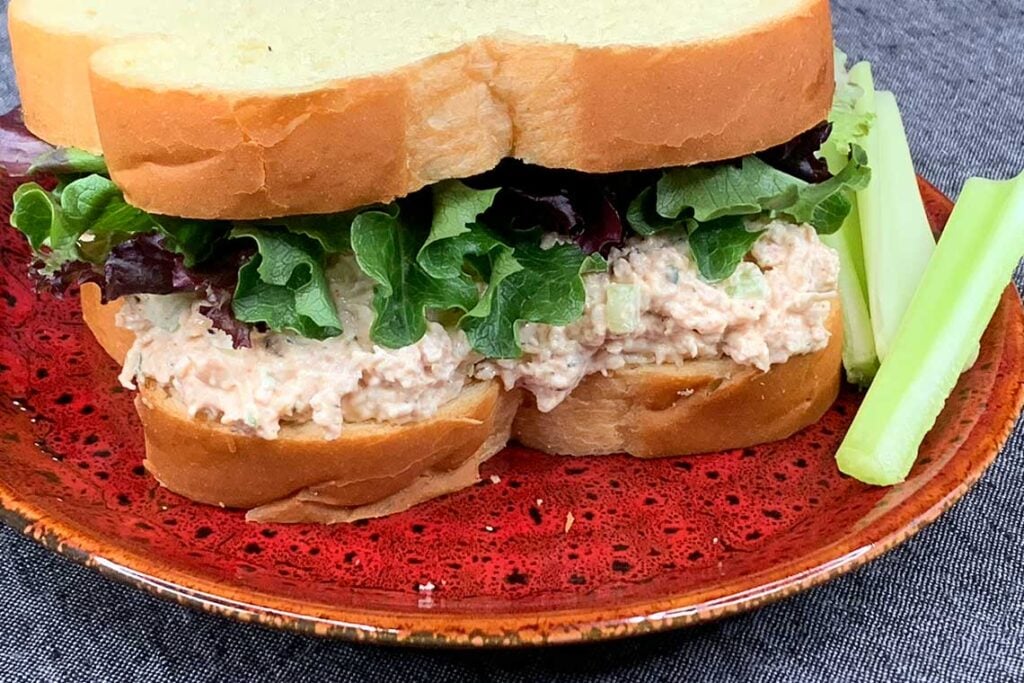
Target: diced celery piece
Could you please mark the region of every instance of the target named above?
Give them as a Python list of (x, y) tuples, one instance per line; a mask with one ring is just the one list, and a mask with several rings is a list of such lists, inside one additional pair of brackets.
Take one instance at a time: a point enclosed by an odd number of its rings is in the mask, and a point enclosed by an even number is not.
[(607, 286), (606, 295), (607, 299), (606, 316), (608, 330), (614, 334), (629, 334), (634, 332), (638, 329), (640, 321), (640, 290), (636, 285), (624, 284), (611, 284)]
[(763, 299), (767, 297), (768, 287), (763, 273), (756, 264), (749, 262), (741, 262), (732, 275), (723, 282), (726, 292), (730, 297), (738, 299)]

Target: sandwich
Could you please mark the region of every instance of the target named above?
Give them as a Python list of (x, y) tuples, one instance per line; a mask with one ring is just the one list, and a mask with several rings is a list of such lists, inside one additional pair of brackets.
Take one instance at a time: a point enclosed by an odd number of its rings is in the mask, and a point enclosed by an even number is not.
[(254, 521), (340, 523), (389, 514), (477, 483), (481, 465), (512, 441), (554, 455), (664, 457), (739, 448), (784, 438), (821, 418), (839, 390), (842, 346), (838, 256), (820, 238), (839, 229), (871, 173), (846, 117), (830, 116), (839, 97), (828, 0), (599, 0), (595, 3), (430, 1), (417, 3), (310, 0), (297, 7), (268, 0), (156, 3), (139, 0), (12, 0), (9, 27), (22, 107), (3, 119), (3, 157), (8, 173), (25, 176), (10, 220), (33, 248), (32, 274), (43, 290), (80, 295), (85, 323), (122, 369), (119, 381), (136, 391), (148, 471), (168, 489), (202, 503), (245, 509)]

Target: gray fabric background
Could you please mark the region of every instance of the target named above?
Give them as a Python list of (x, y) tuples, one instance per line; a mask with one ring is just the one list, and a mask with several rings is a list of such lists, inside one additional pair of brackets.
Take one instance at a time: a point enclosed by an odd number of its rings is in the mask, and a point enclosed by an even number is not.
[[(947, 516), (912, 541), (864, 569), (808, 593), (754, 613), (704, 627), (612, 644), (540, 651), (457, 653), (399, 650), (315, 640), (251, 627), (192, 612), (106, 580), (52, 555), (7, 529), (0, 530), (0, 681), (225, 681), (274, 680), (501, 681), (655, 680), (990, 681), (1024, 680), (1024, 549), (1021, 522), (1024, 517), (1024, 437), (1018, 429), (1008, 449), (974, 491)], [(956, 194), (967, 176), (1008, 177), (1024, 167), (1024, 0), (835, 0), (838, 41), (855, 57), (873, 61), (879, 82), (899, 94), (919, 170), (949, 194)], [(0, 95), (5, 109), (15, 103), (5, 36), (0, 59)]]

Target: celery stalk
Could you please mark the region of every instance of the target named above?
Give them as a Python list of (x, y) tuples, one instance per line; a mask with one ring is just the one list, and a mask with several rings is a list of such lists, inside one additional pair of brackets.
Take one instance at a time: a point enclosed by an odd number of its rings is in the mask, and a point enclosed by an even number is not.
[[(875, 347), (874, 333), (869, 312), (859, 209), (855, 201), (853, 210), (841, 229), (836, 234), (820, 236), (823, 242), (837, 251), (840, 261), (839, 289), (843, 312), (844, 343), (843, 348), (843, 363), (850, 383), (865, 387), (871, 383), (879, 367), (879, 362)], [(862, 93), (855, 105), (855, 113), (874, 117), (875, 95), (872, 71), (869, 63), (862, 62), (853, 66), (845, 77), (852, 84), (859, 87)], [(849, 160), (845, 157), (836, 156), (827, 158), (831, 172), (838, 173)], [(836, 61), (844, 60), (846, 56), (840, 56)]]
[(858, 193), (870, 315), (874, 332), (877, 353), (884, 365), (892, 346), (900, 323), (935, 248), (934, 240), (916, 181), (916, 177), (901, 116), (894, 95), (885, 91), (877, 91), (874, 97), (875, 121), (864, 143), (872, 171), (872, 181), (866, 189)]
[(840, 261), (839, 286), (840, 299), (842, 304), (844, 337), (843, 346), (843, 362), (848, 379), (851, 383), (864, 387), (870, 385), (880, 367), (875, 347), (864, 282), (859, 211), (855, 203), (851, 214), (838, 233), (821, 236), (822, 241), (837, 251)]
[(892, 342), (887, 359), (883, 363), (836, 456), (841, 471), (865, 483), (891, 486), (904, 480), (913, 465), (923, 438), (934, 422), (976, 349), (1005, 287), (1024, 252), (1024, 173), (1015, 180), (1002, 182), (974, 179), (968, 182)]

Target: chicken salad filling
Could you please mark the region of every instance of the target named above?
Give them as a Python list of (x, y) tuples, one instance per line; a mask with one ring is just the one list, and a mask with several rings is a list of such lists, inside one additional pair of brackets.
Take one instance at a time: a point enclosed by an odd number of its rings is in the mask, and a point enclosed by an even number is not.
[(702, 276), (684, 235), (634, 237), (607, 252), (608, 269), (584, 274), (585, 304), (583, 315), (569, 325), (526, 323), (519, 328), (520, 358), (486, 358), (476, 351), (463, 330), (438, 315), (428, 321), (426, 332), (416, 343), (393, 349), (376, 344), (372, 339), (374, 282), (364, 275), (349, 256), (337, 257), (327, 270), (330, 293), (345, 332), (320, 341), (289, 332), (253, 332), (251, 346), (236, 349), (229, 334), (216, 328), (202, 310), (203, 302), (188, 294), (127, 296), (117, 323), (137, 335), (120, 379), (128, 387), (148, 381), (167, 388), (193, 415), (204, 415), (239, 430), (273, 440), (288, 423), (310, 421), (322, 427), (328, 439), (341, 435), (345, 424), (368, 421), (406, 422), (429, 418), (473, 381), (500, 380), (505, 389), (522, 388), (532, 393), (541, 411), (554, 410), (586, 376), (610, 373), (633, 364), (680, 364), (692, 359), (725, 358), (763, 371), (792, 357), (822, 350), (829, 342), (828, 318), (837, 292), (838, 259), (810, 226), (765, 219), (750, 229), (758, 235), (745, 259), (729, 277), (713, 283)]

